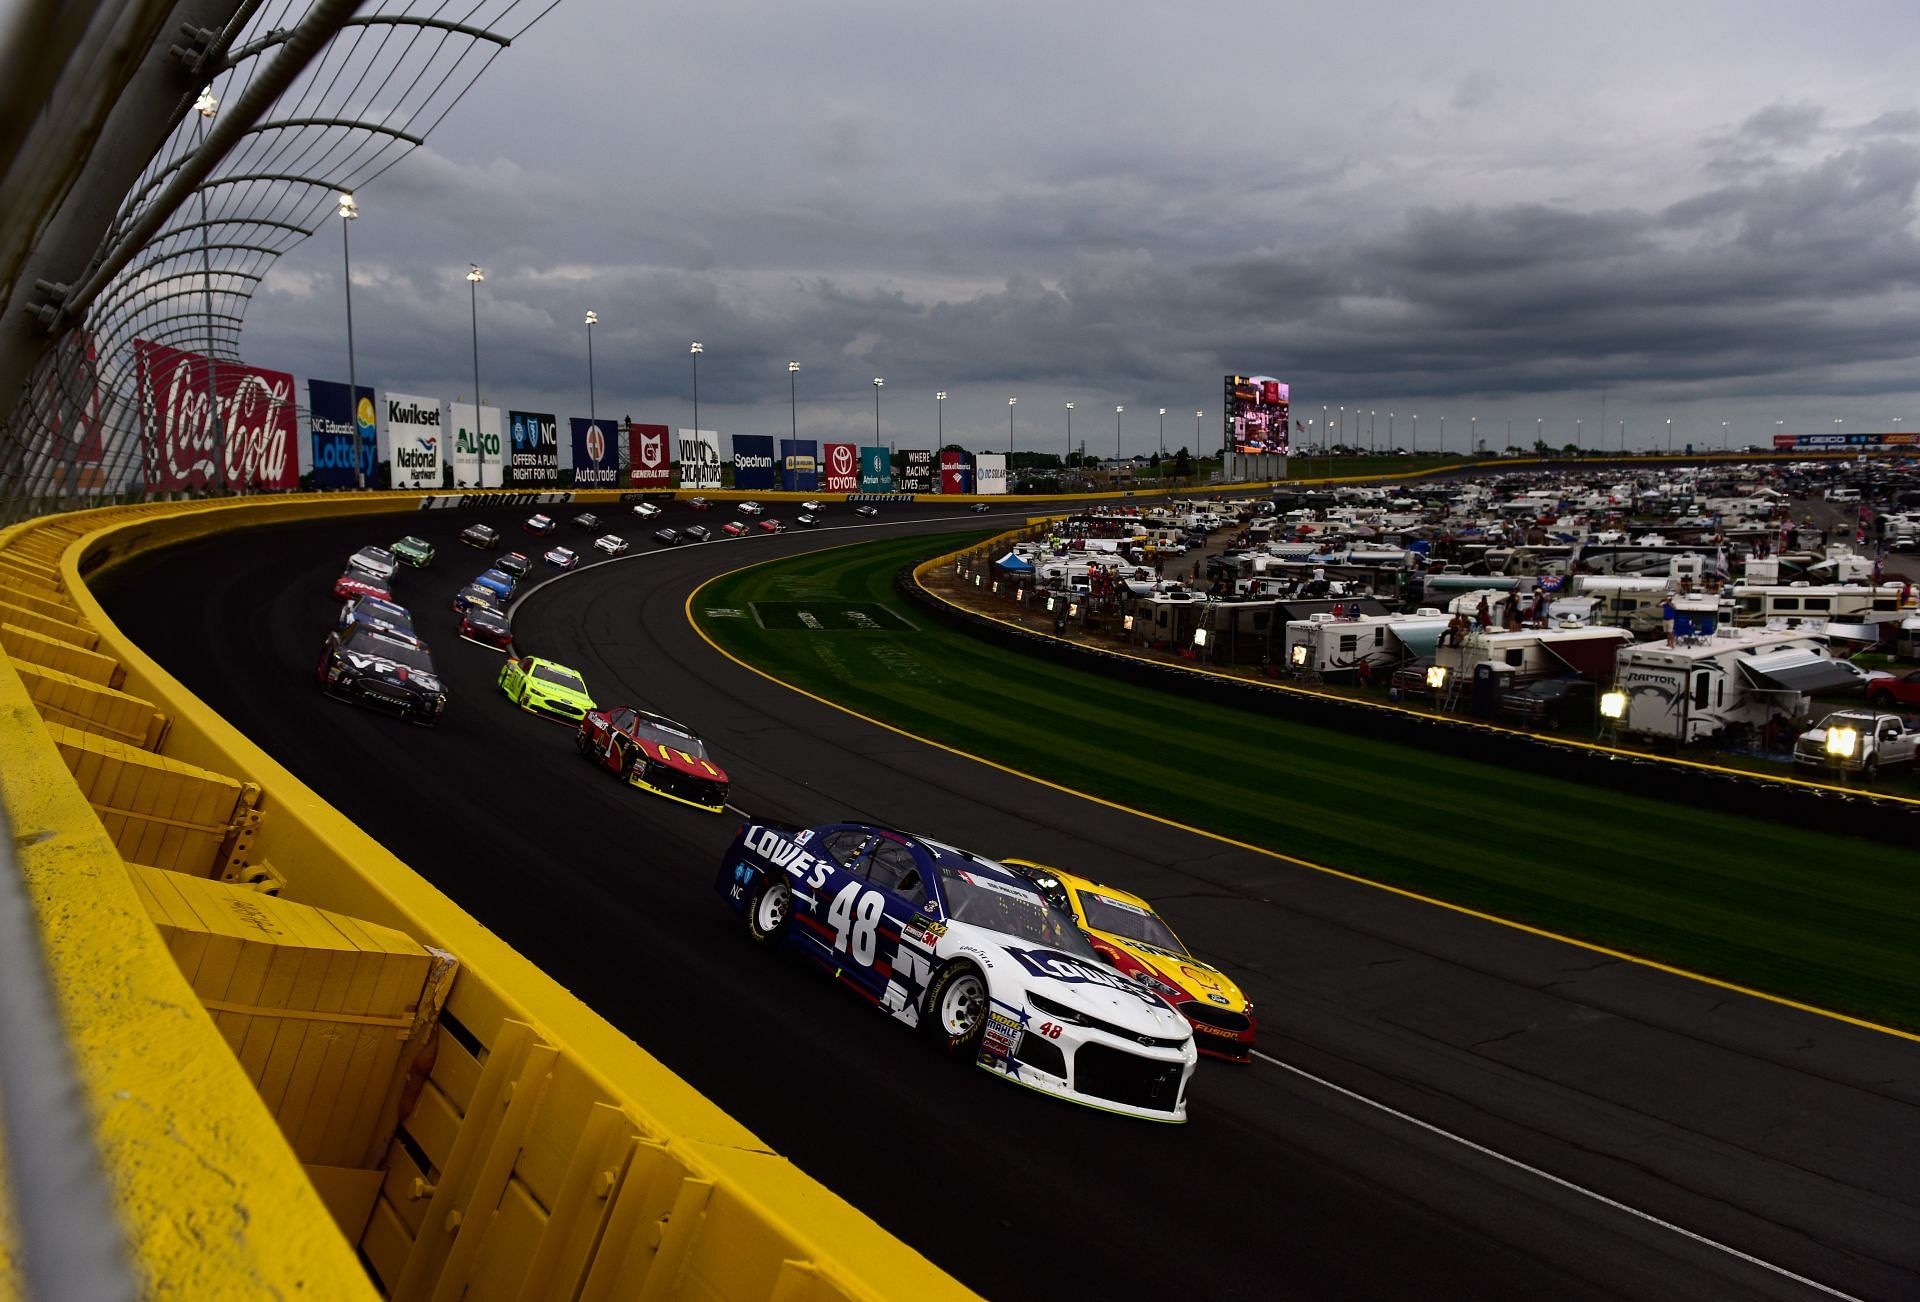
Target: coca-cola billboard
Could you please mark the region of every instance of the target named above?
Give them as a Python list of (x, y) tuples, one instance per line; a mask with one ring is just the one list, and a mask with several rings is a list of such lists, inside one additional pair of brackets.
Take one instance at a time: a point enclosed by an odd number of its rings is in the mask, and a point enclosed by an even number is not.
[[(143, 340), (134, 340), (146, 479), (149, 492), (200, 488), (216, 482), (227, 487), (294, 488), (299, 484), (293, 376), (237, 362), (212, 362), (202, 355)], [(209, 367), (220, 420), (216, 426), (208, 396)]]

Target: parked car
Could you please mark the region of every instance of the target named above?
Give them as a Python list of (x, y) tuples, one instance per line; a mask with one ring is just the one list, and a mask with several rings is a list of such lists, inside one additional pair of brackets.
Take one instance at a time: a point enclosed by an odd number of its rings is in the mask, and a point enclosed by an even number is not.
[(1557, 731), (1570, 725), (1594, 719), (1596, 709), (1596, 689), (1592, 681), (1573, 675), (1535, 680), (1506, 690), (1501, 694), (1500, 712), (1531, 727)]
[(1797, 769), (1836, 770), (1871, 780), (1884, 768), (1913, 765), (1920, 754), (1920, 727), (1897, 714), (1857, 709), (1834, 711), (1797, 739), (1792, 758)]
[(1882, 672), (1869, 675), (1867, 686), (1869, 704), (1877, 709), (1886, 710), (1898, 705), (1920, 707), (1920, 668), (1901, 675), (1895, 675)]

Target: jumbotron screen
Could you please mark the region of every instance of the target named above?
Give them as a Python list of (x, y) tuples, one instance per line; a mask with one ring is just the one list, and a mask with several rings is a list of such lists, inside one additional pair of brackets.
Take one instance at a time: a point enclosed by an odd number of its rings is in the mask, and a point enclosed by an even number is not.
[(1287, 454), (1289, 450), (1289, 385), (1268, 376), (1227, 375), (1224, 384), (1225, 444), (1240, 454)]

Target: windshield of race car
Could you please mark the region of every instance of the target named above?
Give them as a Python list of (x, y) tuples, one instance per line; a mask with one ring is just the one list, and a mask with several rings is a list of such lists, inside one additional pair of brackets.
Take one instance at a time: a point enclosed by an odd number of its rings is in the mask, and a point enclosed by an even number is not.
[(426, 652), (410, 641), (402, 641), (375, 628), (363, 627), (355, 630), (342, 645), (346, 652), (378, 657), (419, 671), (431, 673), (433, 669), (432, 662)]
[(1083, 889), (1077, 894), (1088, 928), (1134, 940), (1177, 954), (1186, 954), (1185, 949), (1164, 922), (1154, 914), (1135, 904)]
[(473, 625), (491, 630), (502, 631), (508, 630), (510, 626), (505, 618), (493, 610), (485, 608), (475, 608), (467, 612), (467, 618)]
[(948, 919), (1011, 935), (1098, 963), (1102, 961), (1069, 918), (1049, 906), (1032, 890), (943, 864), (940, 869)]
[(707, 757), (707, 751), (701, 739), (683, 725), (661, 716), (638, 713), (633, 719), (632, 730), (638, 738), (686, 752), (698, 759)]
[(532, 666), (531, 676), (543, 682), (554, 684), (577, 692), (586, 693), (586, 688), (583, 679), (572, 671), (563, 667), (543, 663)]

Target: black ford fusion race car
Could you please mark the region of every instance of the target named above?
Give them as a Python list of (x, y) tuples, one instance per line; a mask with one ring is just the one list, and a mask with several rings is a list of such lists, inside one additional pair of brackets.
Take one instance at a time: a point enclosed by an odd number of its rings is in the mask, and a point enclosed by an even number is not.
[(1197, 1057), (1190, 1025), (1161, 996), (1125, 977), (1102, 960), (1069, 916), (1049, 905), (1033, 885), (1002, 864), (939, 842), (872, 825), (841, 823), (806, 829), (762, 821), (745, 826), (721, 862), (715, 888), (757, 941), (797, 950), (897, 1020), (925, 1030), (945, 1051), (1035, 1090), (1132, 1117), (1172, 1122), (1186, 1120), (1186, 1091)]
[(399, 715), (413, 722), (431, 726), (438, 722), (446, 701), (445, 690), (424, 647), (413, 637), (364, 625), (328, 634), (315, 672), (320, 686), (326, 694)]

